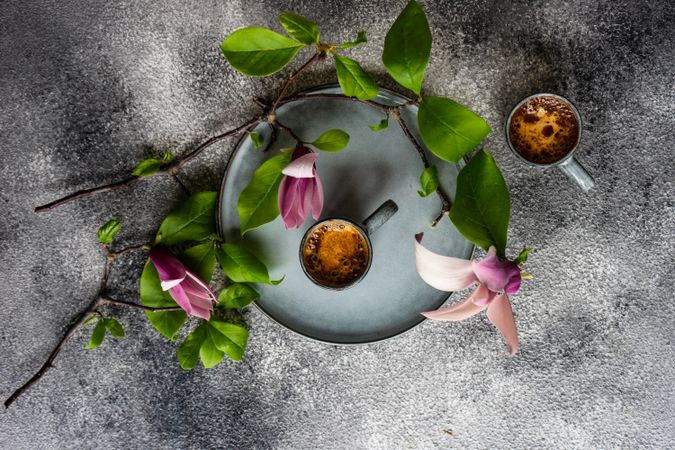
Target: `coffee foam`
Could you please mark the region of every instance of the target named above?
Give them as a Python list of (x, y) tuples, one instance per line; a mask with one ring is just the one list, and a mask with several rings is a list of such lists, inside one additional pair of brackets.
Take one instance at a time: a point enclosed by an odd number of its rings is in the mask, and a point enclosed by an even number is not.
[(514, 149), (526, 159), (532, 162), (540, 164), (550, 164), (563, 158), (577, 145), (579, 137), (579, 121), (571, 106), (563, 100), (556, 97), (543, 95), (533, 98), (522, 104), (513, 115), (509, 124), (509, 138)]
[(338, 288), (347, 286), (352, 284), (364, 274), (368, 266), (370, 255), (369, 249), (366, 239), (360, 231), (349, 223), (337, 220), (320, 224), (309, 233), (303, 249), (303, 261), (309, 276), (321, 285)]

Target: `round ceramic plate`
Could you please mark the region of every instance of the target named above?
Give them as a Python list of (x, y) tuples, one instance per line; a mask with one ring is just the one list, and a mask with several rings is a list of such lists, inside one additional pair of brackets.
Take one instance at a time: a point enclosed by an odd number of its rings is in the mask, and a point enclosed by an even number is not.
[[(440, 210), (440, 201), (435, 194), (422, 199), (418, 194), (423, 167), (418, 154), (396, 123), (391, 121), (388, 128), (378, 132), (371, 131), (367, 125), (377, 124), (383, 117), (382, 113), (361, 103), (333, 99), (296, 100), (279, 108), (277, 113), (280, 121), (294, 130), (303, 140), (311, 141), (328, 129), (339, 128), (351, 135), (348, 147), (337, 153), (322, 152), (315, 163), (324, 188), (325, 200), (321, 218), (340, 216), (360, 222), (389, 198), (398, 203), (399, 211), (371, 236), (373, 248), (372, 266), (366, 277), (354, 287), (341, 291), (327, 290), (313, 284), (302, 271), (297, 251), (303, 234), (314, 222), (311, 216), (300, 229), (286, 230), (281, 218), (248, 232), (243, 239), (239, 234), (240, 224), (236, 206), (239, 195), (261, 163), (278, 153), (279, 149), (293, 145), (293, 139), (281, 132), (277, 141), (267, 153), (255, 148), (249, 136), (240, 141), (229, 162), (221, 188), (218, 215), (220, 230), (226, 241), (243, 243), (266, 263), (273, 279), (286, 276), (279, 286), (255, 285), (261, 296), (256, 305), (268, 316), (284, 326), (307, 337), (334, 344), (352, 344), (372, 342), (395, 336), (417, 325), (424, 319), (420, 312), (439, 308), (450, 295), (428, 286), (415, 271), (414, 234), (425, 231), (424, 245), (440, 254), (469, 259), (474, 248), (458, 232), (446, 217), (434, 229), (429, 226)], [(440, 161), (427, 151), (431, 163), (437, 165), (444, 189), (454, 196), (457, 172), (461, 166)], [(418, 137), (416, 106), (405, 107), (401, 115), (413, 133)], [(392, 105), (403, 103), (408, 99), (390, 91), (381, 90), (376, 102)], [(256, 130), (266, 142), (271, 138), (270, 126), (261, 123)], [(337, 85), (312, 90), (305, 93), (341, 93)]]

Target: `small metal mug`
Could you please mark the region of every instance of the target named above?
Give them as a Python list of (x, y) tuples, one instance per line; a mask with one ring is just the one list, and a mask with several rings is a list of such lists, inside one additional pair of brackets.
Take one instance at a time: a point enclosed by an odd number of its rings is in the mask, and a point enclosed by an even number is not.
[[(581, 139), (582, 127), (582, 122), (581, 117), (577, 109), (571, 101), (557, 94), (545, 93), (539, 93), (529, 96), (520, 101), (511, 111), (505, 123), (505, 133), (507, 142), (512, 152), (522, 161), (529, 165), (541, 168), (557, 167), (564, 173), (584, 191), (590, 190), (594, 185), (593, 179), (578, 161), (574, 158), (574, 154), (578, 147)], [(524, 104), (531, 99), (542, 96), (548, 96), (557, 98), (563, 101), (569, 105), (574, 113), (579, 125), (579, 137), (573, 149), (564, 157), (557, 161), (547, 164), (541, 164), (530, 161), (523, 157), (513, 146), (511, 141), (509, 129), (511, 120), (516, 111)]]
[[(370, 236), (393, 216), (398, 210), (397, 204), (391, 200), (387, 200), (360, 224), (349, 219), (338, 217), (328, 218), (315, 223), (308, 228), (301, 240), (299, 252), (301, 267), (306, 276), (317, 286), (327, 289), (340, 291), (354, 286), (364, 279), (368, 272), (371, 266), (373, 258), (373, 248), (370, 240)], [(363, 237), (367, 247), (369, 256), (367, 264), (362, 274), (347, 284), (338, 287), (325, 285), (320, 283), (310, 275), (305, 264), (303, 252), (308, 238), (313, 231), (322, 224), (329, 222), (342, 222), (351, 226), (358, 230)]]

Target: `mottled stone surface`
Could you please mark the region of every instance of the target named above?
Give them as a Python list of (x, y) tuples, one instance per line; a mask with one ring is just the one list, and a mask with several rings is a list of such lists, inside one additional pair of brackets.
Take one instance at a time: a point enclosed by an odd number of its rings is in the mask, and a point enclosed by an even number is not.
[[(425, 323), (401, 337), (368, 346), (343, 348), (310, 342), (276, 325), (254, 310), (248, 312), (253, 333), (245, 362), (185, 372), (177, 364), (174, 345), (160, 337), (137, 311), (109, 309), (126, 326), (128, 338), (92, 351), (83, 350), (88, 336), (78, 332), (45, 378), (0, 417), (0, 447), (10, 449), (77, 448), (633, 448), (675, 447), (674, 229), (675, 8), (670, 0), (506, 3), (476, 0), (424, 2), (435, 37), (425, 93), (451, 96), (485, 116), (495, 130), (486, 143), (503, 169), (513, 200), (509, 252), (516, 253), (524, 244), (536, 248), (529, 266), (535, 277), (513, 301), (523, 346), (516, 358), (507, 358), (500, 338), (484, 316), (458, 324)], [(173, 181), (159, 177), (122, 191), (81, 201), (38, 216), (31, 209), (68, 192), (123, 178), (141, 157), (168, 148), (184, 150), (258, 112), (250, 97), (272, 95), (284, 75), (249, 80), (227, 66), (217, 45), (232, 30), (250, 23), (279, 29), (275, 15), (289, 9), (317, 19), (327, 40), (346, 40), (365, 27), (371, 38), (368, 46), (351, 51), (386, 87), (393, 87), (378, 58), (385, 32), (405, 2), (175, 1), (5, 0), (0, 7), (0, 200), (4, 209), (0, 217), (0, 396), (7, 396), (40, 366), (70, 320), (96, 293), (104, 259), (96, 244), (95, 229), (110, 216), (125, 216), (121, 245), (150, 239), (163, 216), (183, 194)], [(540, 90), (559, 92), (575, 101), (586, 122), (579, 158), (596, 178), (597, 188), (585, 195), (556, 171), (541, 172), (522, 166), (507, 150), (500, 126), (517, 99)], [(182, 177), (191, 189), (217, 189), (233, 140), (219, 144), (188, 166)], [(115, 265), (114, 292), (134, 298), (141, 255), (122, 259)], [(313, 69), (297, 87), (335, 81), (334, 73), (326, 66)]]

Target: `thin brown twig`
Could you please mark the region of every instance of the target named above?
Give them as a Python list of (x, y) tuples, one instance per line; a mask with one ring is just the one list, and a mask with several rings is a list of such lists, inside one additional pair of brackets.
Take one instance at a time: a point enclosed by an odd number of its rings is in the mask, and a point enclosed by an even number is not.
[(102, 317), (102, 314), (96, 308), (105, 304), (113, 304), (130, 307), (141, 310), (159, 312), (182, 310), (180, 307), (161, 307), (155, 308), (131, 302), (113, 299), (105, 296), (99, 296), (81, 313), (76, 316), (77, 320), (73, 321), (68, 327), (65, 333), (50, 354), (45, 362), (41, 367), (29, 380), (16, 390), (5, 400), (4, 405), (7, 410), (13, 404), (15, 400), (42, 378), (48, 370), (54, 367), (53, 362), (61, 351), (64, 345), (73, 335), (87, 320), (93, 313)]
[(71, 201), (91, 196), (95, 194), (107, 192), (131, 186), (138, 182), (142, 177), (131, 177), (123, 180), (105, 185), (78, 191), (70, 194), (46, 204), (37, 207), (33, 210), (37, 213), (46, 211), (62, 205)]
[(111, 304), (130, 307), (146, 311), (157, 312), (180, 311), (183, 309), (179, 307), (151, 307), (141, 304), (127, 301), (123, 300), (119, 300), (106, 296), (100, 298), (100, 304)]
[[(300, 100), (332, 99), (346, 101), (356, 102), (365, 104), (384, 113), (388, 113), (390, 107), (374, 101), (372, 100), (361, 100), (355, 97), (350, 97), (343, 94), (325, 93), (312, 93), (308, 94), (298, 94), (286, 97), (281, 100), (280, 101), (278, 106), (288, 103)], [(398, 108), (404, 105), (400, 105), (392, 108)]]
[(271, 131), (271, 135), (266, 146), (265, 147), (261, 152), (266, 153), (273, 146), (276, 141), (278, 136), (277, 129), (274, 125), (275, 124), (270, 124), (268, 121), (268, 125), (270, 126)]
[[(425, 151), (417, 140), (412, 134), (405, 122), (400, 115), (400, 111), (409, 106), (419, 104), (419, 99), (415, 98), (394, 106), (385, 105), (372, 100), (361, 100), (355, 97), (348, 97), (343, 94), (327, 93), (299, 94), (283, 98), (277, 103), (280, 105), (290, 102), (300, 100), (306, 100), (329, 99), (358, 102), (369, 106), (377, 110), (386, 114), (397, 122), (406, 137), (411, 143), (416, 150), (423, 164), (424, 168), (429, 168), (430, 164)], [(431, 227), (436, 226), (443, 217), (448, 214), (451, 206), (451, 201), (440, 186), (435, 190), (441, 202), (441, 209), (438, 215), (432, 222)], [(280, 126), (290, 134), (295, 137), (298, 142), (301, 142), (288, 126)], [(279, 124), (278, 120), (274, 119), (276, 123)]]
[(70, 324), (65, 333), (42, 366), (29, 380), (16, 390), (5, 400), (4, 405), (6, 409), (10, 407), (14, 401), (33, 385), (39, 381), (50, 368), (54, 367), (53, 362), (60, 352), (64, 344), (87, 319), (94, 310), (98, 304), (98, 299), (93, 301), (85, 311), (81, 313), (79, 318)]
[(106, 246), (102, 246), (107, 253), (100, 284), (99, 292), (94, 300), (89, 304), (85, 310), (78, 314), (71, 321), (65, 333), (50, 354), (45, 362), (40, 368), (29, 380), (16, 390), (5, 400), (4, 405), (6, 409), (10, 407), (16, 399), (42, 378), (48, 370), (54, 367), (53, 362), (61, 351), (64, 345), (73, 335), (88, 319), (92, 315), (97, 315), (103, 319), (103, 314), (97, 309), (104, 304), (114, 304), (134, 308), (140, 310), (159, 312), (181, 310), (181, 307), (150, 307), (137, 303), (110, 298), (107, 294), (107, 285), (110, 274), (111, 267), (116, 258), (123, 254), (137, 250), (143, 249), (149, 244), (145, 243), (136, 245), (129, 246), (116, 251), (112, 251)]
[(299, 68), (294, 72), (291, 75), (285, 82), (278, 94), (272, 105), (270, 109), (269, 114), (274, 115), (280, 101), (294, 80), (300, 75), (309, 67), (314, 63), (319, 60), (320, 54), (321, 53), (317, 52)]
[(115, 251), (111, 250), (107, 247), (106, 248), (109, 257), (116, 258), (122, 255), (133, 251), (140, 250), (144, 250), (148, 248), (152, 245), (152, 242), (148, 242), (146, 243), (138, 244), (126, 247)]
[(186, 162), (199, 155), (204, 150), (217, 142), (247, 129), (261, 121), (263, 117), (257, 117), (247, 122), (219, 135), (214, 136), (201, 144), (196, 148), (184, 156), (178, 159), (175, 159), (172, 163), (167, 166), (165, 170), (169, 172), (176, 171), (182, 167)]
[[(405, 122), (400, 116), (397, 110), (396, 112), (390, 114), (399, 125), (404, 134), (413, 145), (421, 159), (425, 169), (430, 167), (430, 164), (424, 150), (416, 139), (412, 134)], [(436, 188), (436, 192), (441, 202), (441, 210), (437, 217), (432, 222), (431, 226), (435, 227), (444, 216), (448, 214), (451, 206), (451, 202), (449, 198), (445, 193), (440, 185)]]
[(286, 132), (297, 141), (298, 144), (301, 144), (305, 142), (289, 127), (280, 122), (276, 119), (275, 120), (273, 125), (281, 129)]
[(191, 194), (189, 190), (185, 185), (180, 179), (177, 173), (173, 173), (172, 176), (179, 185), (185, 194), (189, 196)]
[(62, 205), (66, 203), (91, 196), (95, 194), (107, 192), (132, 186), (142, 179), (153, 176), (170, 174), (173, 175), (178, 172), (183, 165), (191, 159), (197, 156), (204, 150), (217, 142), (242, 131), (261, 121), (262, 117), (258, 117), (223, 133), (212, 137), (181, 158), (174, 159), (174, 161), (153, 174), (145, 177), (130, 177), (123, 180), (105, 185), (78, 191), (70, 194), (46, 204), (35, 208), (36, 213), (47, 211)]

